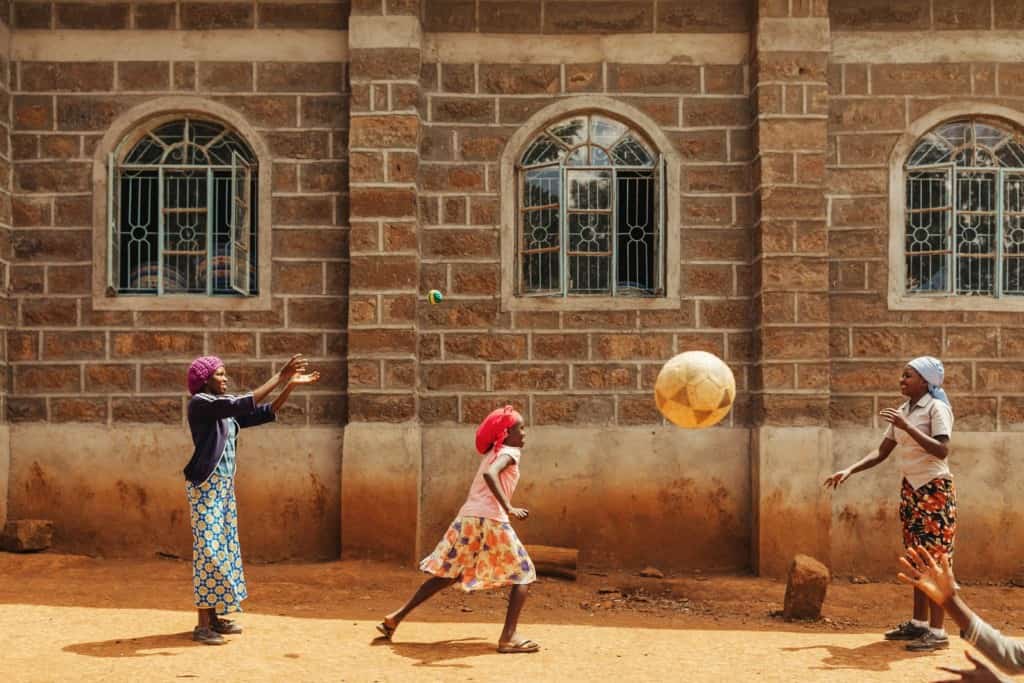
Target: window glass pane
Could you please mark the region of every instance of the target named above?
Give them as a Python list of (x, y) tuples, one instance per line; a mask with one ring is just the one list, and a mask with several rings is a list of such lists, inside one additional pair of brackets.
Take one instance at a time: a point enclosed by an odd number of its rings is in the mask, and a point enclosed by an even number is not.
[(632, 136), (629, 135), (612, 149), (612, 158), (619, 164), (629, 166), (649, 166), (653, 165), (653, 157), (644, 146)]
[(565, 163), (570, 166), (584, 166), (589, 165), (588, 153), (589, 147), (585, 146), (581, 146), (573, 150), (568, 156)]
[(616, 244), (617, 254), (616, 283), (617, 291), (624, 292), (652, 293), (656, 287), (656, 260), (657, 227), (654, 216), (655, 186), (653, 173), (646, 171), (624, 171), (617, 176), (617, 227)]
[(1006, 172), (1004, 177), (1003, 194), (1003, 293), (1009, 295), (1024, 295), (1024, 174)]
[(994, 172), (976, 172), (958, 171), (957, 176), (955, 237), (957, 254), (956, 291), (963, 294), (990, 294), (994, 292), (994, 261), (996, 246), (996, 230), (995, 197), (996, 177)]
[(625, 134), (627, 130), (626, 126), (616, 121), (606, 118), (594, 115), (591, 119), (591, 142), (602, 147), (609, 148), (615, 143)]
[(522, 161), (522, 166), (530, 166), (550, 163), (558, 160), (564, 156), (565, 149), (550, 136), (544, 135), (534, 141), (523, 156)]
[(908, 204), (906, 212), (906, 235), (905, 248), (907, 256), (906, 284), (909, 292), (943, 292), (949, 289), (948, 266), (951, 252), (947, 235), (951, 213), (951, 204), (947, 189), (948, 170), (912, 172), (908, 175), (906, 193)]
[(587, 138), (587, 117), (575, 117), (556, 124), (549, 129), (550, 133), (560, 140), (569, 148), (575, 147), (585, 142)]
[(610, 290), (611, 243), (610, 237), (611, 215), (607, 213), (573, 213), (569, 214), (568, 238), (569, 272), (569, 288), (570, 292), (591, 294), (598, 293), (607, 294)]

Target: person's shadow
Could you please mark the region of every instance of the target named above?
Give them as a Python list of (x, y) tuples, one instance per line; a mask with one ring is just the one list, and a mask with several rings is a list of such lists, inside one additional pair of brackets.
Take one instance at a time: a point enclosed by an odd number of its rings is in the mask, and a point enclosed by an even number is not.
[(381, 636), (373, 640), (373, 646), (388, 646), (395, 654), (409, 659), (416, 660), (413, 666), (437, 668), (473, 668), (469, 663), (442, 663), (451, 660), (498, 654), (494, 643), (481, 638), (468, 638), (438, 641), (429, 643), (415, 642), (399, 642), (389, 641)]
[(134, 638), (126, 638), (74, 644), (64, 647), (63, 651), (86, 656), (119, 658), (124, 657), (172, 656), (180, 653), (165, 650), (196, 646), (201, 644), (192, 640), (192, 631), (182, 633), (154, 635)]
[(782, 648), (786, 652), (794, 652), (806, 650), (823, 649), (828, 651), (828, 656), (821, 661), (824, 666), (813, 667), (819, 670), (852, 669), (883, 672), (891, 670), (891, 662), (919, 657), (923, 654), (907, 651), (902, 643), (879, 641), (858, 647), (849, 648), (833, 645), (825, 645)]

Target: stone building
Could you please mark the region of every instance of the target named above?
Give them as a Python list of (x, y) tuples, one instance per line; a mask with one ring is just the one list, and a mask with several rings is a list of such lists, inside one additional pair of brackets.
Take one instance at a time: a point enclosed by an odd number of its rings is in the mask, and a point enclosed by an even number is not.
[[(1004, 576), (1018, 569), (1024, 526), (1012, 437), (1024, 413), (1024, 270), (1024, 58), (1018, 46), (1024, 11), (1022, 0), (587, 0), (25, 1), (1, 2), (0, 231), (6, 337), (0, 439), (0, 518), (53, 518), (61, 550), (112, 555), (188, 554), (189, 538), (181, 470), (191, 450), (183, 419), (185, 363), (203, 352), (224, 356), (235, 386), (255, 386), (295, 351), (311, 356), (324, 379), (291, 403), (276, 425), (240, 439), (241, 540), (249, 558), (263, 560), (369, 555), (409, 560), (427, 551), (460, 502), (476, 464), (471, 429), (487, 410), (512, 401), (527, 415), (530, 435), (519, 500), (534, 512), (520, 530), (527, 542), (578, 546), (585, 562), (779, 574), (795, 552), (809, 552), (843, 573), (890, 574), (899, 545), (898, 475), (890, 462), (829, 495), (820, 484), (830, 472), (869, 451), (880, 439), (879, 409), (898, 403), (897, 373), (908, 358), (925, 353), (944, 357), (958, 424), (952, 461), (960, 496), (959, 568), (965, 577)], [(732, 365), (740, 393), (729, 419), (714, 429), (687, 432), (663, 423), (651, 399), (654, 378), (666, 358), (686, 349), (709, 349)], [(443, 304), (427, 303), (430, 288), (444, 291)]]

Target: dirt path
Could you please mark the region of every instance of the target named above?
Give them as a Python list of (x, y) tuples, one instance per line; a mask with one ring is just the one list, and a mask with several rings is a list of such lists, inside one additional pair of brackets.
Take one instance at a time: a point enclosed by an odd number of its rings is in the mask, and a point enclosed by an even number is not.
[[(251, 565), (246, 568), (251, 596), (240, 619), (247, 632), (220, 649), (198, 646), (189, 639), (194, 617), (189, 604), (190, 564), (179, 561), (117, 561), (51, 554), (21, 556), (0, 554), (0, 643), (0, 671), (12, 681), (99, 680), (178, 681), (182, 680), (507, 681), (515, 677), (521, 680), (650, 681), (670, 677), (691, 681), (934, 681), (936, 665), (962, 665), (964, 644), (954, 637), (951, 650), (933, 655), (914, 655), (878, 637), (880, 630), (903, 617), (910, 598), (904, 587), (887, 583), (856, 585), (838, 579), (830, 588), (825, 622), (791, 625), (768, 614), (781, 605), (784, 584), (749, 577), (689, 575), (650, 580), (623, 573), (583, 574), (577, 584), (546, 579), (536, 585), (524, 613), (522, 632), (542, 643), (542, 653), (512, 657), (495, 654), (494, 645), (504, 610), (503, 594), (445, 592), (402, 625), (392, 644), (375, 643), (373, 625), (382, 613), (398, 605), (422, 579), (416, 571), (392, 565), (351, 561), (317, 564)], [(1024, 621), (1024, 589), (968, 586), (967, 599), (999, 627), (1018, 634)]]

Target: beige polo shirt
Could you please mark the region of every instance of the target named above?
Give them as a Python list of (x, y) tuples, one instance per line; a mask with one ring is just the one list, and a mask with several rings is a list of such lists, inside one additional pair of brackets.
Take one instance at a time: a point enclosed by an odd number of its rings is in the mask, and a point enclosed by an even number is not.
[[(948, 464), (948, 458), (940, 459), (930, 454), (905, 431), (889, 425), (884, 437), (896, 441), (898, 463), (903, 477), (916, 489), (937, 478), (953, 479)], [(925, 394), (915, 405), (910, 406), (909, 401), (900, 406), (900, 412), (906, 417), (907, 421), (925, 434), (933, 437), (944, 436), (951, 437), (954, 419), (951, 408), (945, 403), (935, 399), (929, 394)]]

